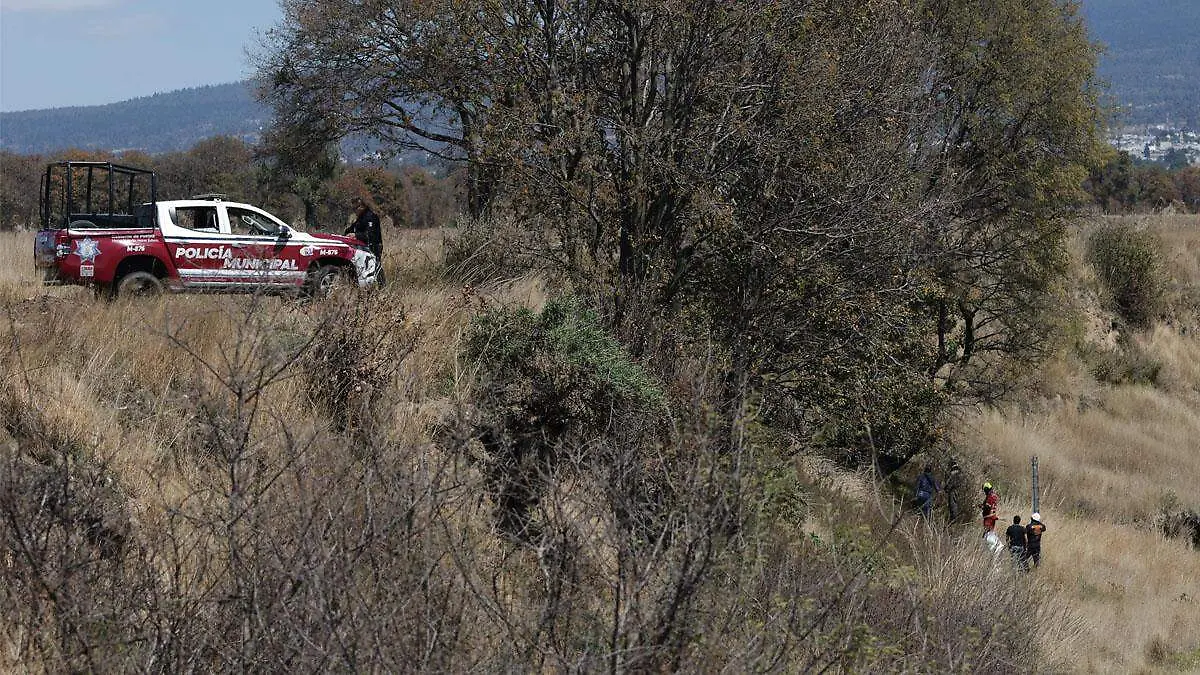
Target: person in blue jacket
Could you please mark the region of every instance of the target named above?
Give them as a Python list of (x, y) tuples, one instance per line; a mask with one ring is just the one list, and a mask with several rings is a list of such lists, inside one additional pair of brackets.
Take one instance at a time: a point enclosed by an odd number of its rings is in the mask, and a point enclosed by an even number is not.
[(934, 477), (931, 465), (926, 465), (917, 480), (915, 492), (917, 505), (920, 509), (923, 515), (927, 517), (930, 515), (936, 494), (941, 490), (941, 486)]

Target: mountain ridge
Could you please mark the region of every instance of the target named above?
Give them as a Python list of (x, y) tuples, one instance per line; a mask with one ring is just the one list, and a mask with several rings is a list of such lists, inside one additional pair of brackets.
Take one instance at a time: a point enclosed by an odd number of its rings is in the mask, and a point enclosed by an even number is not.
[(1193, 0), (1082, 0), (1080, 4), (1090, 37), (1104, 46), (1097, 67), (1098, 76), (1109, 84), (1109, 96), (1118, 108), (1114, 125), (1163, 123), (1178, 127), (1200, 128), (1200, 30), (1200, 3)]
[(96, 150), (139, 150), (152, 154), (189, 149), (201, 140), (218, 135), (234, 136), (250, 143), (257, 142), (271, 121), (271, 110), (254, 97), (251, 80), (188, 88), (101, 105), (64, 107), (0, 113), (0, 149), (25, 154), (38, 154), (73, 148)]
[[(219, 135), (231, 136), (256, 144), (273, 119), (271, 109), (255, 98), (252, 79), (235, 82), (187, 88), (100, 105), (60, 107), (0, 113), (0, 150), (26, 154), (44, 154), (72, 148), (109, 151), (138, 150), (152, 154), (187, 150), (203, 139)], [(1185, 128), (1200, 129), (1200, 32), (1187, 29), (1200, 25), (1200, 3), (1193, 0), (1080, 0), (1080, 10), (1091, 38), (1105, 46), (1098, 65), (1098, 76), (1109, 84), (1109, 96), (1117, 111), (1114, 125), (1164, 123)]]

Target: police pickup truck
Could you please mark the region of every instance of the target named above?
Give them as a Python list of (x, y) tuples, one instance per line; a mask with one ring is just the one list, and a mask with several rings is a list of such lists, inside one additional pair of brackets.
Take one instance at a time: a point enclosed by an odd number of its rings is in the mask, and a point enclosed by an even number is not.
[(66, 161), (48, 164), (41, 185), (41, 227), (34, 244), (35, 266), (43, 271), (45, 283), (93, 286), (103, 296), (152, 295), (168, 290), (182, 292), (298, 292), (322, 297), (343, 279), (365, 288), (376, 284), (379, 260), (355, 239), (339, 235), (299, 232), (269, 213), (251, 205), (226, 201), (222, 195), (200, 195), (189, 199), (158, 201), (155, 175), (151, 171), (105, 162)]

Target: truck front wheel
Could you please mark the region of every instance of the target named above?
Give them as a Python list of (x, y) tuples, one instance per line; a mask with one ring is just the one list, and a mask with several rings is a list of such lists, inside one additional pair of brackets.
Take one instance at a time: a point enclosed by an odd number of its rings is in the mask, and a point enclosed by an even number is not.
[(332, 295), (341, 287), (347, 287), (351, 284), (349, 275), (342, 267), (334, 265), (321, 265), (310, 273), (307, 291), (309, 296), (318, 299), (325, 299)]
[(134, 271), (123, 276), (115, 285), (115, 296), (120, 297), (147, 297), (160, 295), (164, 291), (164, 286), (161, 280), (150, 272), (142, 271)]

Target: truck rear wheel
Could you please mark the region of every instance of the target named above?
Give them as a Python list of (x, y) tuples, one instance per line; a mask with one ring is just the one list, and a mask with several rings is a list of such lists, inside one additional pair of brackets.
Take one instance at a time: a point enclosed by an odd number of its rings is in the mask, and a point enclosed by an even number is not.
[(134, 271), (123, 276), (115, 285), (115, 296), (120, 297), (148, 297), (160, 295), (164, 291), (164, 286), (161, 280), (150, 272), (142, 271)]

